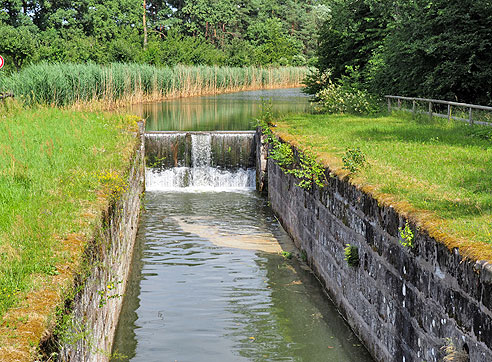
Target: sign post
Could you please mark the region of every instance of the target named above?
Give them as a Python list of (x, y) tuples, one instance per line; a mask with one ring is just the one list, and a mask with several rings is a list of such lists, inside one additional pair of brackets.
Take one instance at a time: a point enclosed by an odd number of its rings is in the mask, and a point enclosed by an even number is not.
[(2, 56), (0, 56), (0, 68), (1, 70), (4, 65), (4, 60)]

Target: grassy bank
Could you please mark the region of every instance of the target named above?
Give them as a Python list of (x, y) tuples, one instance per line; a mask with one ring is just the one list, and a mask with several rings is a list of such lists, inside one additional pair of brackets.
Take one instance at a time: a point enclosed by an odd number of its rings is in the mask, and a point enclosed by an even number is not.
[(451, 247), (459, 247), (463, 254), (479, 259), (492, 259), (492, 128), (471, 127), (463, 123), (440, 121), (415, 121), (405, 115), (369, 118), (344, 115), (301, 115), (288, 117), (278, 122), (274, 132), (302, 148), (312, 148), (322, 162), (342, 177), (349, 175), (342, 160), (348, 149), (360, 149), (367, 161), (366, 165), (351, 175), (352, 181), (384, 203), (390, 204), (428, 230), (430, 234)]
[(134, 135), (136, 128), (136, 118), (116, 114), (81, 112), (48, 108), (23, 109), (10, 102), (0, 102), (0, 359), (7, 360), (19, 350), (25, 350), (26, 343), (35, 347), (40, 340), (35, 340), (46, 326), (46, 319), (55, 304), (60, 302), (62, 287), (70, 283), (75, 268), (94, 224), (100, 221), (102, 211), (115, 192), (124, 188), (125, 171), (137, 141)]
[(138, 64), (121, 64), (117, 63), (107, 66), (92, 64), (71, 64), (67, 63), (53, 64), (42, 63), (30, 66), (8, 77), (0, 77), (0, 90), (12, 92), (28, 104), (45, 104), (61, 106), (98, 100), (109, 102), (120, 100), (131, 102), (151, 101), (166, 98), (206, 94), (228, 91), (295, 86), (299, 86), (307, 72), (307, 68), (297, 67), (264, 68), (250, 67), (239, 68), (227, 67), (195, 66), (158, 67)]

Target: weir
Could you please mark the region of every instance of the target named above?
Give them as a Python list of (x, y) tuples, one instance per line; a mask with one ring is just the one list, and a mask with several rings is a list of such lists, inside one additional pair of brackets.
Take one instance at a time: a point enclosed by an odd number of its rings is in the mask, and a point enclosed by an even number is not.
[(255, 187), (255, 139), (254, 132), (156, 132), (148, 133), (145, 139), (147, 163), (148, 169), (146, 173), (146, 190), (158, 190), (180, 188), (202, 189), (206, 188), (233, 189), (246, 188), (251, 189)]

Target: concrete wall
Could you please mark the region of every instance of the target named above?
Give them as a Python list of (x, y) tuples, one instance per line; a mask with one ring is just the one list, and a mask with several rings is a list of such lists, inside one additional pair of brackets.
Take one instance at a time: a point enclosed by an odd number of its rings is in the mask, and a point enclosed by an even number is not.
[[(470, 262), (462, 259), (457, 250), (451, 251), (430, 237), (424, 231), (415, 232), (414, 249), (400, 245), (398, 228), (404, 226), (406, 220), (391, 207), (380, 206), (378, 202), (348, 182), (337, 177), (329, 177), (327, 172), (328, 185), (321, 189), (317, 187), (307, 191), (295, 185), (297, 181), (292, 175), (286, 175), (272, 160), (268, 160), (267, 174), (268, 180), (268, 192), (271, 205), (285, 229), (292, 237), (298, 247), (306, 252), (309, 264), (324, 284), (329, 294), (354, 331), (359, 336), (375, 359), (381, 361), (441, 361), (444, 356), (443, 346), (447, 338), (451, 338), (458, 350), (469, 350), (469, 360), (475, 362), (492, 361), (492, 264)], [(345, 260), (344, 249), (347, 243), (358, 247), (360, 263), (358, 267), (350, 267)]]
[(87, 265), (86, 276), (82, 275), (79, 281), (79, 291), (71, 303), (73, 308), (73, 319), (68, 337), (70, 337), (61, 348), (59, 359), (63, 361), (108, 361), (120, 312), (128, 274), (130, 269), (140, 212), (140, 200), (144, 187), (144, 155), (143, 126), (140, 127), (141, 140), (139, 148), (135, 152), (128, 178), (128, 186), (121, 198), (105, 215), (94, 240), (86, 252), (86, 261)]

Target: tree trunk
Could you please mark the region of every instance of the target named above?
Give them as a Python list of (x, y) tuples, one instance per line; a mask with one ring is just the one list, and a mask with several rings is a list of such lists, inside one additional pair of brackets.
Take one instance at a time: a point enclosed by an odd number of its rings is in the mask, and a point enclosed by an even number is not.
[(143, 21), (144, 39), (143, 46), (144, 50), (146, 49), (147, 45), (147, 32), (146, 15), (146, 0), (143, 0)]

